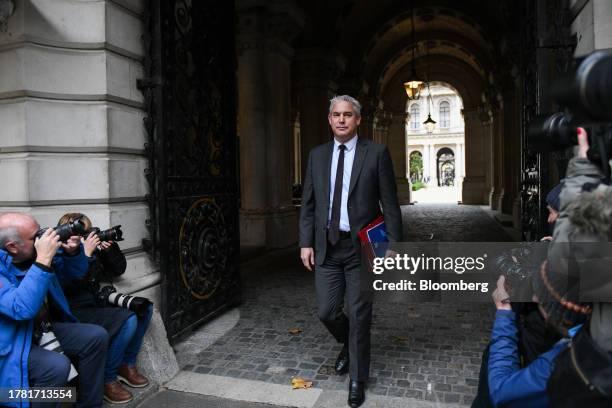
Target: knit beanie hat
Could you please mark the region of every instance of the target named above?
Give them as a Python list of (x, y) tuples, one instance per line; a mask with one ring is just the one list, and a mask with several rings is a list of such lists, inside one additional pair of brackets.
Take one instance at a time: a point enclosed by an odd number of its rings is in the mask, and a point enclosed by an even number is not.
[[(557, 270), (558, 265), (552, 266), (550, 262), (547, 260), (542, 263), (539, 269), (533, 276), (533, 287), (539, 303), (543, 308), (546, 314), (547, 322), (557, 328), (563, 335), (567, 335), (569, 329), (579, 324), (585, 323), (592, 310), (590, 303), (579, 302), (580, 286), (580, 278), (572, 273), (565, 273), (569, 270)], [(569, 243), (564, 243), (561, 245), (566, 245)]]

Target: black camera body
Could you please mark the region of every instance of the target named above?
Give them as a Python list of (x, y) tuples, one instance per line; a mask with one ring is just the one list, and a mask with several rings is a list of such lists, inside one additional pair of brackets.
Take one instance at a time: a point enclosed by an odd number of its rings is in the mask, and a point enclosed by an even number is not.
[[(61, 224), (53, 228), (58, 235), (61, 242), (67, 242), (71, 236), (83, 236), (86, 232), (85, 224), (79, 218), (64, 224)], [(36, 236), (38, 238), (40, 238), (48, 228), (42, 228), (37, 231)]]
[(552, 89), (552, 95), (559, 104), (566, 108), (566, 112), (557, 112), (550, 115), (539, 116), (531, 122), (528, 133), (528, 144), (531, 149), (538, 153), (562, 150), (577, 144), (576, 128), (583, 127), (588, 132), (589, 146), (588, 158), (602, 169), (606, 177), (610, 176), (609, 160), (612, 156), (612, 52), (606, 51), (596, 51), (586, 57), (576, 60), (575, 69), (554, 83)]

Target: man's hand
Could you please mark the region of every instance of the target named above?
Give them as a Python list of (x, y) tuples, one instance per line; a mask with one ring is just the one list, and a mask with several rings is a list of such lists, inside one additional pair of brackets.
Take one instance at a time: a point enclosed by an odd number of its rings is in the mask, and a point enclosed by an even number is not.
[(385, 253), (385, 258), (394, 258), (399, 254), (396, 251), (389, 249), (387, 249)]
[(505, 288), (505, 278), (502, 274), (497, 281), (497, 287), (492, 295), (497, 310), (511, 310), (510, 299), (509, 295)]
[(583, 158), (587, 158), (587, 153), (589, 149), (588, 136), (587, 132), (584, 128), (578, 127), (577, 130), (578, 151), (578, 157)]
[(98, 236), (95, 231), (92, 231), (87, 237), (86, 239), (81, 238), (81, 242), (83, 243), (84, 251), (84, 252), (87, 257), (91, 257), (98, 246), (102, 244)]
[(81, 237), (79, 236), (71, 236), (68, 240), (66, 244), (61, 244), (62, 247), (67, 254), (72, 255), (76, 254), (78, 251), (80, 247), (81, 241)]
[(307, 248), (301, 248), (300, 256), (303, 264), (309, 271), (312, 271), (314, 266), (314, 250), (311, 246)]
[(35, 239), (34, 245), (37, 255), (36, 262), (46, 266), (50, 267), (54, 256), (61, 245), (58, 234), (51, 228), (48, 228), (40, 237)]

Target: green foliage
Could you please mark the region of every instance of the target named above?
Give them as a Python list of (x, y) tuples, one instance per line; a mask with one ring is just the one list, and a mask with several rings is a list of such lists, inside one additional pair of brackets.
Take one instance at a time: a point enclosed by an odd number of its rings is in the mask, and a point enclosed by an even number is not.
[(417, 152), (414, 152), (410, 154), (409, 168), (410, 166), (409, 172), (411, 180), (416, 180), (420, 179), (423, 173), (423, 162), (421, 154)]
[(412, 183), (412, 191), (416, 191), (422, 188), (425, 188), (425, 184), (420, 181), (415, 181), (417, 182)]

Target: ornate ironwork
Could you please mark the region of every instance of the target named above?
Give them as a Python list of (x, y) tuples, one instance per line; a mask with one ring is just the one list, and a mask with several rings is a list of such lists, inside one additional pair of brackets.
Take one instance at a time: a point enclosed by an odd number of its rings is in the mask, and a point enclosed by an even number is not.
[(576, 43), (570, 33), (570, 10), (568, 0), (546, 0), (540, 3), (526, 0), (521, 3), (523, 8), (522, 17), (523, 24), (521, 61), (523, 68), (523, 112), (522, 135), (522, 183), (521, 190), (522, 212), (522, 228), (525, 239), (534, 240), (542, 236), (545, 229), (547, 211), (543, 196), (552, 186), (551, 177), (549, 173), (551, 160), (559, 167), (559, 173), (562, 177), (568, 159), (562, 154), (538, 154), (529, 150), (527, 143), (527, 128), (536, 115), (552, 112), (557, 109), (550, 97), (550, 87), (555, 78), (568, 70)]
[(523, 10), (522, 14), (523, 20), (521, 40), (523, 46), (520, 59), (522, 67), (522, 92), (523, 100), (521, 144), (522, 148), (521, 202), (522, 210), (522, 229), (524, 238), (528, 241), (537, 240), (541, 234), (541, 196), (540, 191), (541, 163), (540, 156), (529, 149), (527, 143), (527, 133), (529, 125), (539, 112), (538, 85), (538, 61), (537, 57), (538, 13), (537, 3), (527, 0), (522, 2)]
[(238, 219), (239, 195), (237, 171), (236, 102), (236, 70), (234, 32), (234, 4), (222, 0), (203, 2), (192, 0), (155, 0), (150, 3), (147, 18), (150, 36), (145, 68), (148, 77), (138, 82), (144, 95), (148, 115), (144, 122), (149, 138), (146, 148), (149, 164), (146, 177), (150, 187), (149, 201), (151, 214), (148, 221), (151, 238), (145, 245), (159, 261), (163, 279), (163, 315), (170, 340), (174, 340), (185, 330), (206, 320), (225, 308), (239, 303), (240, 291), (237, 260), (239, 251)]

